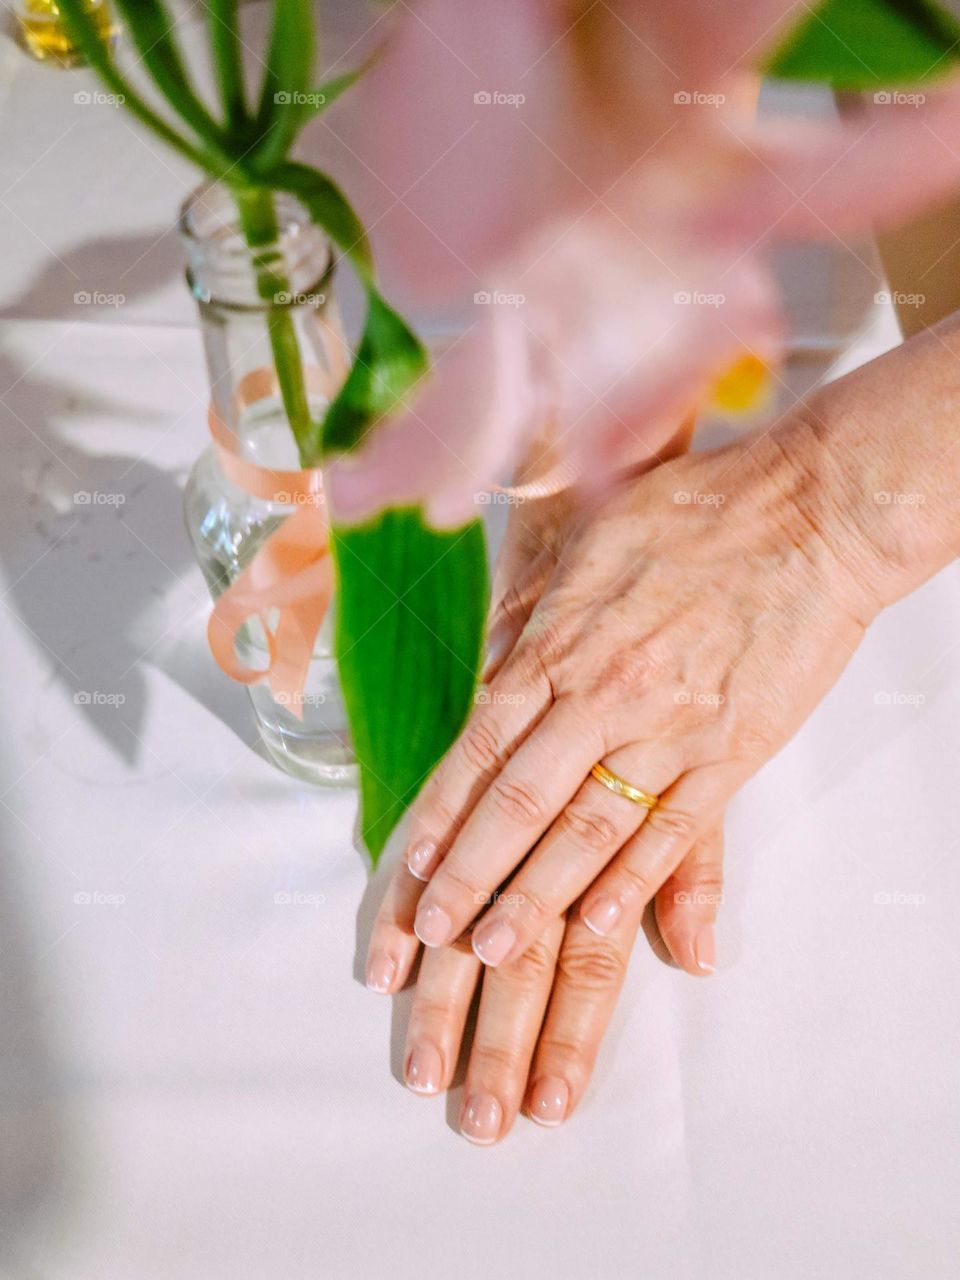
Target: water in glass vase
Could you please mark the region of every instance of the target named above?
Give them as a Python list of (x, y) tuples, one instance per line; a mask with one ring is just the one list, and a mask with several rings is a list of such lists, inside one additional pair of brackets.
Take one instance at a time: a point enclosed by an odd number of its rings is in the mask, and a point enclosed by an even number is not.
[[(300, 717), (280, 698), (274, 697), (265, 681), (248, 687), (260, 735), (268, 754), (283, 770), (304, 781), (324, 785), (353, 784), (357, 773), (333, 650), (334, 605), (330, 607), (319, 631), (302, 694), (296, 695)], [(212, 446), (199, 457), (191, 472), (184, 495), (185, 519), (198, 562), (215, 599), (239, 576), (265, 542), (296, 509), (290, 504), (260, 500), (233, 486), (224, 475)], [(295, 467), (289, 424), (278, 396), (259, 401), (244, 414), (239, 425), (249, 459), (278, 469)], [(252, 618), (241, 628), (235, 649), (244, 666), (265, 670), (270, 656), (260, 620)]]
[[(186, 486), (184, 505), (187, 528), (209, 589), (216, 600), (232, 585), (285, 522), (310, 513), (308, 544), (321, 557), (327, 534), (322, 514), (322, 493), (312, 491), (301, 465), (290, 417), (290, 378), (299, 384), (298, 410), (318, 422), (345, 375), (349, 349), (341, 329), (333, 286), (333, 259), (329, 241), (295, 199), (262, 193), (257, 196), (258, 232), (266, 221), (275, 239), (250, 248), (234, 194), (214, 184), (199, 188), (185, 204), (180, 221), (188, 258), (187, 279), (199, 308), (214, 419), (226, 433), (231, 448), (225, 454), (223, 440), (200, 455)], [(333, 602), (327, 609), (310, 654), (302, 654), (307, 667), (302, 693), (272, 693), (267, 681), (247, 685), (261, 738), (273, 762), (298, 779), (324, 785), (354, 785), (357, 773), (333, 651)], [(271, 663), (266, 634), (255, 609), (235, 637), (235, 653), (246, 669), (265, 670)], [(273, 632), (280, 614), (267, 606), (266, 622)], [(277, 473), (287, 473), (293, 492), (277, 482)], [(309, 498), (312, 510), (305, 514), (301, 500)], [(251, 466), (260, 481), (250, 481)], [(278, 349), (284, 358), (282, 378)]]

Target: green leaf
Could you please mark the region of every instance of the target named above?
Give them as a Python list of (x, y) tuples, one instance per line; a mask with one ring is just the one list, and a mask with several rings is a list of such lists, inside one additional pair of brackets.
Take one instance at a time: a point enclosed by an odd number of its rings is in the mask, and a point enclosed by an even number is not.
[(188, 73), (173, 36), (174, 22), (160, 0), (114, 0), (118, 11), (125, 21), (144, 65), (168, 103), (205, 143), (218, 148), (223, 137), (221, 129), (193, 88)]
[(375, 291), (371, 289), (365, 327), (354, 361), (344, 385), (328, 409), (322, 428), (322, 444), (324, 452), (346, 452), (359, 446), (369, 429), (382, 417), (396, 409), (428, 367), (428, 356), (421, 343), (398, 314)]
[(266, 168), (279, 164), (285, 157), (309, 113), (309, 87), (313, 72), (315, 53), (315, 30), (311, 0), (274, 0), (274, 18), (270, 44), (268, 49), (257, 118), (261, 139), (256, 149), (255, 163)]
[(233, 131), (240, 132), (247, 121), (247, 106), (245, 98), (240, 33), (239, 0), (207, 0), (208, 26), (215, 70), (227, 126)]
[(368, 63), (364, 63), (360, 66), (338, 76), (332, 77), (310, 93), (311, 98), (310, 109), (312, 114), (320, 114), (328, 108), (345, 92), (354, 85), (367, 69)]
[(364, 226), (346, 198), (333, 181), (324, 174), (306, 165), (291, 162), (274, 167), (264, 175), (264, 181), (274, 188), (287, 191), (295, 195), (309, 211), (312, 219), (320, 225), (348, 258), (365, 285), (373, 280), (373, 261)]
[(369, 247), (362, 225), (341, 191), (324, 175), (300, 164), (284, 164), (267, 175), (271, 185), (294, 193), (352, 262), (367, 292), (367, 313), (363, 332), (349, 374), (317, 429), (316, 452), (347, 451), (357, 447), (375, 421), (397, 408), (429, 366), (429, 358), (422, 343), (395, 310), (384, 300), (375, 286)]
[(419, 509), (391, 509), (363, 527), (335, 527), (333, 541), (337, 570), (337, 660), (361, 773), (362, 833), (375, 865), (393, 829), (431, 771), (461, 730), (472, 704), (480, 656), (487, 597), (487, 565), (482, 527), (477, 520), (456, 531), (438, 531), (426, 525)]
[(765, 73), (785, 79), (828, 82), (838, 89), (859, 90), (919, 83), (951, 71), (960, 53), (960, 25), (932, 0), (825, 0), (794, 29), (764, 67)]
[(223, 167), (222, 156), (218, 153), (211, 153), (204, 147), (197, 148), (155, 113), (118, 70), (114, 62), (109, 42), (101, 34), (87, 7), (86, 0), (57, 0), (69, 35), (81, 50), (90, 66), (96, 71), (107, 88), (119, 96), (124, 109), (128, 111), (158, 137), (201, 169), (217, 176)]

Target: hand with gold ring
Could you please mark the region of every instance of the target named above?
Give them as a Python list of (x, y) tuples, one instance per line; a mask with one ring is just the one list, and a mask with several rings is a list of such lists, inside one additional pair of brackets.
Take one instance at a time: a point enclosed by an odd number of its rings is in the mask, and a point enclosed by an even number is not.
[[(414, 806), (407, 862), (413, 875), (428, 881), (416, 911), (415, 933), (427, 947), (447, 946), (471, 926), (474, 953), (489, 967), (516, 959), (581, 894), (580, 918), (600, 936), (610, 932), (630, 904), (651, 901), (701, 835), (716, 826), (733, 794), (789, 737), (836, 679), (879, 606), (858, 566), (869, 549), (853, 547), (854, 560), (800, 507), (805, 476), (786, 446), (768, 437), (670, 461), (641, 477), (585, 515), (556, 553), (546, 552), (517, 587), (512, 612), (495, 620), (492, 640), (508, 632), (507, 657), (489, 675), (470, 722)], [(699, 935), (674, 942), (686, 968), (713, 963), (709, 921)], [(658, 799), (655, 807), (636, 803), (637, 792)], [(505, 897), (478, 911), (500, 885)], [(676, 495), (696, 494), (699, 501), (679, 502)]]
[[(548, 1039), (563, 980), (573, 974), (560, 949), (575, 926), (577, 954), (583, 955), (583, 927), (596, 938), (592, 969), (608, 968), (646, 903), (677, 882), (693, 850), (707, 843), (734, 792), (789, 738), (836, 680), (875, 614), (950, 561), (960, 543), (960, 518), (953, 493), (960, 477), (949, 407), (960, 321), (954, 320), (830, 386), (770, 432), (659, 466), (582, 514), (569, 536), (542, 555), (513, 590), (491, 633), (501, 646), (475, 713), (415, 805), (406, 859), (372, 935), (369, 957), (374, 987), (394, 991), (404, 982), (423, 940), (427, 978), (472, 924), (470, 964), (486, 964), (485, 998), (492, 975), (530, 983), (522, 967), (526, 955), (558, 975), (543, 1034)], [(530, 1034), (485, 1051), (475, 1079), (490, 1079), (494, 1062), (529, 1057), (536, 1040)], [(441, 1086), (453, 1071), (448, 1057), (460, 1044), (455, 1015), (443, 1033)], [(710, 936), (700, 921), (687, 960), (709, 962)], [(882, 503), (875, 494), (900, 490), (925, 494), (923, 506)], [(922, 405), (903, 413), (902, 388), (932, 388)], [(423, 1006), (424, 1017), (443, 1013), (442, 981)], [(564, 936), (556, 922), (578, 898)], [(427, 1037), (411, 1042), (410, 1065)]]

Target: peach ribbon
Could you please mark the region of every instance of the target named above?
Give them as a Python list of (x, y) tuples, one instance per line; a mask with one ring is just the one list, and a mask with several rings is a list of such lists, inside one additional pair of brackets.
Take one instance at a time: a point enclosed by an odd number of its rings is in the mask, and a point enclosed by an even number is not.
[[(208, 626), (208, 641), (215, 660), (227, 675), (245, 685), (267, 680), (273, 698), (298, 719), (303, 719), (303, 693), (316, 639), (333, 593), (333, 569), (321, 469), (288, 470), (269, 469), (242, 456), (240, 441), (211, 402), (208, 411), (208, 423), (222, 471), (234, 485), (257, 499), (297, 506), (295, 510), (260, 547), (249, 564), (217, 599)], [(239, 660), (235, 644), (242, 627), (253, 615), (260, 619), (268, 648), (269, 664), (263, 669), (249, 667)], [(258, 368), (243, 378), (234, 392), (238, 412), (263, 398), (280, 394), (274, 371)], [(330, 382), (319, 368), (309, 367), (304, 370), (307, 390), (327, 394)]]

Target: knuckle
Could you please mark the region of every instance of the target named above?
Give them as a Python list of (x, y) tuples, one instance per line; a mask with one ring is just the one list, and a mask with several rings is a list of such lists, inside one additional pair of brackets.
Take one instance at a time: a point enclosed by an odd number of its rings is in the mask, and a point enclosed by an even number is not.
[(657, 886), (648, 869), (639, 863), (625, 858), (616, 869), (622, 888), (620, 896), (627, 898), (639, 897), (645, 901), (651, 898)]
[(502, 620), (512, 624), (522, 620), (526, 617), (527, 609), (524, 599), (515, 585), (511, 584), (505, 590), (497, 606), (494, 621), (494, 625)]
[(542, 795), (533, 784), (525, 780), (514, 780), (501, 774), (492, 782), (489, 794), (491, 803), (498, 813), (512, 822), (530, 825), (541, 821), (545, 814), (545, 803)]
[(530, 645), (533, 653), (539, 661), (545, 665), (551, 665), (565, 654), (569, 648), (569, 627), (560, 616), (553, 616), (542, 612), (535, 614), (527, 630)]
[(556, 965), (556, 954), (541, 941), (537, 940), (531, 944), (524, 953), (508, 965), (493, 970), (490, 976), (496, 985), (507, 984), (513, 986), (519, 985), (524, 987), (541, 985), (543, 981), (553, 975)]
[(736, 754), (741, 758), (749, 761), (764, 760), (772, 753), (777, 743), (777, 732), (770, 718), (759, 714), (754, 710), (748, 719), (736, 725), (731, 734), (731, 745)]
[(485, 1078), (492, 1076), (512, 1075), (521, 1066), (519, 1052), (514, 1046), (485, 1041), (479, 1043), (475, 1042), (470, 1060), (470, 1073)]
[(561, 831), (570, 836), (579, 844), (592, 851), (604, 852), (617, 841), (619, 834), (616, 824), (603, 814), (584, 805), (570, 803), (557, 820)]
[(541, 895), (520, 884), (513, 891), (516, 895), (526, 924), (535, 926), (541, 922), (556, 917), (558, 910), (558, 904), (550, 902)]
[(596, 1050), (584, 1039), (579, 1039), (572, 1035), (561, 1033), (552, 1033), (544, 1032), (539, 1045), (537, 1059), (537, 1072), (547, 1074), (547, 1063), (563, 1069), (557, 1073), (576, 1079), (590, 1072)]
[(724, 885), (724, 876), (720, 867), (716, 867), (709, 870), (697, 873), (689, 882), (689, 887), (709, 893), (721, 893)]
[(660, 843), (665, 843), (668, 849), (679, 847), (689, 847), (694, 841), (698, 833), (700, 824), (695, 816), (667, 805), (662, 808), (658, 806), (650, 811), (645, 821), (643, 830), (658, 837)]
[(477, 717), (468, 725), (463, 734), (460, 745), (461, 755), (469, 767), (475, 771), (484, 774), (501, 766), (507, 755), (500, 737), (489, 718)]
[(625, 968), (623, 957), (614, 945), (602, 938), (593, 938), (588, 942), (567, 944), (560, 954), (558, 965), (561, 975), (573, 988), (593, 992), (618, 988), (624, 974)]
[(446, 1023), (457, 1013), (458, 1005), (457, 993), (453, 990), (447, 995), (438, 993), (427, 996), (417, 994), (411, 1017), (411, 1025), (416, 1024), (422, 1029), (424, 1024), (436, 1025)]
[(691, 874), (671, 877), (658, 893), (658, 908), (675, 909), (694, 908), (699, 916), (705, 913), (715, 917), (723, 899), (723, 877), (719, 873), (700, 876), (695, 871)]
[(462, 824), (462, 818), (451, 809), (446, 798), (446, 777), (441, 777), (439, 773), (431, 778), (412, 810), (411, 837), (415, 829), (418, 837), (427, 836), (449, 842)]
[(605, 705), (620, 703), (626, 697), (635, 698), (648, 693), (660, 684), (665, 676), (663, 666), (646, 646), (635, 646), (614, 654), (604, 664), (603, 669), (592, 689), (592, 694)]
[[(468, 899), (471, 907), (470, 916), (474, 915), (488, 902), (488, 893), (478, 882), (475, 876), (455, 861), (449, 858), (442, 863), (429, 888), (435, 890), (438, 885), (444, 892), (444, 903), (451, 897), (462, 902)], [(433, 894), (428, 892), (420, 902), (426, 901), (430, 905), (433, 901)]]

